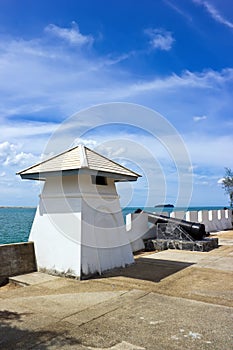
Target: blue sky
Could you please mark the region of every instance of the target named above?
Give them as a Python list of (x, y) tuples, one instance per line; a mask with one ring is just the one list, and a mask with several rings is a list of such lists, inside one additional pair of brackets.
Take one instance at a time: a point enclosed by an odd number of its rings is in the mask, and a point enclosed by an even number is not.
[[(184, 141), (192, 162), (193, 186), (191, 205), (228, 205), (228, 200), (219, 183), (224, 173), (224, 167), (232, 167), (233, 132), (233, 7), (230, 0), (188, 0), (134, 1), (128, 0), (90, 1), (60, 0), (52, 1), (0, 0), (0, 118), (1, 122), (0, 145), (0, 205), (36, 205), (40, 188), (36, 182), (23, 181), (14, 173), (37, 162), (51, 137), (59, 125), (76, 112), (97, 104), (115, 102), (135, 103), (157, 111), (173, 125)], [(120, 127), (113, 130), (90, 132), (84, 141), (89, 146), (96, 147), (109, 156), (128, 165), (124, 159), (125, 146), (121, 148), (121, 153), (114, 154), (113, 147), (105, 147), (106, 140), (111, 141), (118, 131), (120, 139), (135, 142), (140, 138), (158, 162), (166, 179), (167, 193), (165, 200), (175, 202), (176, 184), (171, 170), (174, 166), (166, 154), (159, 153), (146, 135), (142, 138), (135, 130)], [(142, 179), (134, 187), (134, 196), (131, 204), (138, 205), (145, 203), (144, 184)], [(163, 199), (159, 194), (159, 181), (155, 166), (153, 175), (158, 187), (149, 205), (155, 205)], [(139, 166), (146, 175), (148, 167)], [(122, 188), (122, 198), (129, 190)]]

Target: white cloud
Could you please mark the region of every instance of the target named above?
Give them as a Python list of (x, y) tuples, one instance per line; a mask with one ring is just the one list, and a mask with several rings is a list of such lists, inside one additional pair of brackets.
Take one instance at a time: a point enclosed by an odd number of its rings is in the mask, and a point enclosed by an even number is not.
[(204, 116), (194, 116), (193, 118), (194, 122), (197, 122), (202, 121), (207, 119), (207, 116), (203, 115)]
[(49, 24), (45, 29), (46, 32), (51, 34), (66, 41), (70, 44), (72, 45), (76, 45), (80, 46), (88, 44), (92, 44), (94, 40), (92, 36), (90, 35), (83, 35), (80, 31), (78, 25), (74, 22), (72, 22), (72, 27), (70, 28), (63, 28), (58, 26), (54, 24)]
[[(45, 135), (50, 136), (52, 132), (54, 132), (58, 126), (58, 124), (57, 123), (47, 122), (41, 122), (33, 121), (35, 122), (30, 121), (26, 122), (27, 121), (21, 121), (17, 126), (16, 123), (11, 123), (5, 120), (4, 119), (1, 128), (1, 138), (3, 137), (6, 139), (16, 139), (27, 138), (25, 137), (32, 139), (36, 137), (43, 136)], [(20, 123), (20, 128), (19, 126)]]
[(96, 140), (88, 139), (80, 138), (76, 138), (73, 143), (73, 147), (74, 147), (78, 145), (84, 145), (89, 148), (93, 148), (96, 147), (97, 143)]
[(28, 165), (33, 161), (35, 161), (35, 156), (31, 153), (27, 153), (20, 151), (19, 153), (20, 146), (15, 144), (13, 144), (7, 141), (6, 141), (0, 144), (0, 165), (7, 166), (15, 165), (19, 166), (23, 166)]
[(232, 164), (232, 154), (229, 150), (233, 149), (233, 139), (231, 135), (227, 135), (225, 136), (208, 134), (208, 133), (198, 134), (190, 132), (184, 135), (184, 139), (187, 149), (188, 149), (193, 163), (198, 165), (198, 170), (202, 167), (212, 169), (215, 171), (221, 169), (224, 171), (224, 168)]
[[(226, 118), (226, 108), (229, 116), (232, 111), (233, 68), (228, 68), (220, 71), (208, 70), (198, 72), (184, 71), (180, 74), (171, 74), (162, 78), (156, 75), (137, 80), (136, 75), (126, 68), (120, 70), (117, 65), (120, 61), (127, 59), (129, 55), (120, 55), (115, 59), (94, 55), (90, 57), (87, 50), (76, 50), (67, 46), (65, 42), (61, 40), (48, 43), (47, 37), (28, 41), (24, 40), (14, 40), (3, 38), (0, 42), (0, 90), (2, 95), (0, 110), (1, 125), (0, 146), (0, 172), (7, 174), (0, 180), (7, 179), (12, 170), (12, 185), (16, 188), (14, 170), (18, 171), (20, 167), (27, 167), (39, 160), (39, 156), (48, 141), (49, 137), (64, 118), (83, 108), (99, 103), (122, 100), (142, 104), (157, 110), (170, 120), (184, 136), (193, 161), (197, 167), (197, 172), (204, 167), (211, 169), (218, 169), (215, 180), (215, 184), (225, 166), (230, 166), (232, 162), (231, 154), (228, 150), (233, 148), (232, 137), (232, 126)], [(144, 164), (153, 179), (156, 173), (156, 184), (159, 188), (160, 175), (157, 175), (157, 168), (140, 153), (136, 151), (134, 145), (127, 150), (123, 141), (118, 149), (106, 149), (106, 154), (120, 159), (126, 165), (129, 159), (134, 159), (136, 164)], [(172, 177), (174, 165), (167, 161), (167, 153), (149, 139), (135, 134), (135, 141), (145, 145), (149, 150), (153, 150), (153, 159), (157, 160)], [(92, 135), (88, 139), (85, 134), (82, 142), (93, 149), (110, 138), (114, 139), (119, 135), (113, 134), (108, 136)], [(195, 116), (197, 121), (204, 120), (203, 111), (207, 114), (209, 123), (203, 123), (202, 136), (198, 127), (189, 116)], [(162, 44), (158, 41), (156, 45), (165, 48), (173, 43)], [(92, 127), (92, 120), (86, 119), (87, 129)], [(80, 142), (81, 133), (76, 133), (75, 138), (80, 137), (76, 142)], [(132, 135), (124, 135), (127, 139), (132, 139)], [(37, 120), (52, 120), (45, 122), (41, 122)], [(220, 137), (220, 128), (224, 132)], [(18, 185), (22, 187), (22, 182), (18, 181)], [(211, 126), (210, 134), (207, 128)], [(49, 35), (47, 30), (44, 36)], [(127, 153), (127, 159), (123, 158)], [(199, 183), (207, 181), (203, 179)], [(195, 168), (190, 167), (190, 171)]]
[(6, 141), (0, 144), (0, 159), (3, 163), (4, 162), (7, 156), (12, 153), (15, 152), (16, 148), (15, 145), (11, 144), (7, 141)]
[(0, 173), (0, 177), (4, 177), (6, 174), (7, 173), (3, 171)]
[(2, 101), (0, 108), (0, 116), (33, 115), (54, 115), (58, 119), (75, 112), (80, 109), (94, 104), (112, 101), (119, 101), (126, 99), (143, 104), (145, 96), (142, 94), (147, 94), (146, 98), (152, 101), (156, 98), (160, 109), (162, 94), (168, 96), (171, 92), (172, 96), (178, 95), (179, 89), (183, 89), (182, 94), (179, 99), (189, 94), (191, 89), (201, 89), (194, 92), (198, 100), (203, 96), (202, 89), (220, 89), (233, 80), (233, 69), (229, 68), (221, 71), (208, 70), (199, 72), (184, 71), (180, 74), (172, 74), (163, 78), (157, 77), (136, 81), (135, 75), (126, 70), (118, 69), (116, 65), (128, 55), (119, 56), (119, 60), (109, 59), (109, 57), (94, 56), (90, 58), (85, 50), (79, 51), (68, 51), (55, 42), (47, 45), (46, 37), (28, 41), (20, 40), (1, 39), (0, 44), (1, 51), (0, 58), (0, 71), (1, 75), (0, 86)]
[(205, 186), (211, 184), (207, 181), (201, 181), (197, 184), (204, 185)]
[(198, 168), (198, 166), (193, 164), (192, 165), (188, 167), (188, 172), (193, 173), (195, 169), (196, 171)]
[(156, 28), (154, 29), (149, 29), (145, 30), (145, 32), (150, 38), (150, 44), (152, 49), (157, 49), (161, 50), (168, 51), (171, 49), (173, 44), (175, 40), (172, 35), (172, 33), (163, 29)]
[[(134, 134), (130, 132), (124, 131), (116, 133), (114, 129), (106, 134), (96, 133), (95, 141), (96, 145), (93, 147), (98, 152), (112, 158), (123, 158), (127, 156), (127, 159), (137, 161), (148, 169), (157, 162), (171, 172), (176, 171), (174, 167), (176, 162), (180, 163), (182, 159), (182, 151), (181, 154), (176, 153), (176, 159), (172, 158), (171, 153), (167, 147), (169, 143), (165, 141), (169, 138), (163, 138), (164, 143), (150, 134)], [(201, 174), (202, 170), (203, 168), (215, 171), (217, 169), (224, 172), (224, 168), (228, 166), (232, 163), (232, 153), (226, 150), (233, 149), (233, 139), (231, 135), (226, 136), (206, 134), (195, 133), (191, 130), (183, 135), (184, 142), (193, 163), (187, 165), (187, 172), (190, 173), (200, 174), (205, 177), (204, 181), (208, 178), (208, 174)], [(175, 149), (176, 143), (175, 137), (173, 142), (171, 141)], [(172, 135), (168, 137), (172, 140)], [(86, 142), (89, 140), (87, 136)]]
[(183, 10), (180, 10), (182, 9), (178, 7), (177, 4), (175, 4), (168, 0), (164, 0), (165, 4), (166, 4), (170, 7), (180, 15), (190, 22), (192, 22), (192, 17)]
[[(93, 54), (91, 60), (88, 55), (88, 50), (78, 50), (72, 49), (62, 46), (62, 43), (55, 41), (48, 43), (47, 38), (33, 39), (29, 41), (21, 39), (15, 40), (8, 37), (1, 37), (0, 44), (0, 90), (2, 98), (2, 102), (0, 105), (0, 116), (23, 115), (39, 115), (51, 114), (52, 109), (56, 109), (56, 117), (68, 115), (83, 107), (91, 104), (109, 100), (108, 91), (113, 91), (110, 87), (112, 80), (119, 80), (118, 70), (114, 66), (134, 53), (120, 55), (114, 58), (111, 54), (104, 57), (100, 57)], [(124, 72), (119, 72), (122, 77)]]
[(219, 178), (221, 179), (218, 179), (217, 183), (219, 184), (223, 184), (223, 182), (224, 178)]
[(210, 2), (203, 0), (193, 0), (194, 3), (200, 5), (204, 7), (210, 15), (215, 21), (220, 23), (230, 28), (231, 29), (233, 29), (233, 22), (230, 21), (223, 17), (219, 12)]
[(7, 157), (3, 164), (7, 166), (10, 165), (17, 165), (22, 166), (28, 164), (30, 164), (34, 158), (33, 154), (29, 153), (22, 152), (18, 153), (12, 154), (8, 156)]
[[(9, 152), (12, 153), (16, 151), (17, 155), (18, 153), (23, 152), (27, 154), (30, 153), (37, 156), (35, 159), (39, 159), (40, 155), (43, 151), (50, 137), (57, 128), (59, 124), (50, 122), (26, 121), (15, 118), (14, 121), (10, 121), (6, 118), (2, 118), (1, 124), (0, 147), (0, 164), (4, 156), (4, 161), (6, 160), (6, 156)], [(8, 162), (12, 163), (12, 158), (9, 158)], [(5, 147), (5, 150), (2, 148)]]
[[(185, 96), (190, 96), (191, 91), (195, 90), (195, 99), (199, 99), (199, 102), (203, 101), (203, 91), (207, 90), (218, 91), (220, 93), (224, 91), (225, 87), (228, 83), (233, 84), (233, 68), (228, 68), (221, 71), (208, 70), (200, 72), (193, 72), (186, 70), (179, 75), (173, 74), (163, 78), (157, 77), (155, 79), (127, 82), (122, 86), (116, 85), (114, 90), (109, 91), (108, 96), (110, 100), (115, 100), (123, 98), (136, 97), (142, 97), (144, 93), (147, 94), (147, 97), (156, 92), (153, 98), (166, 94), (168, 100), (170, 93), (173, 97), (176, 96), (173, 100), (179, 99), (185, 101)], [(99, 98), (101, 98), (102, 93), (101, 89), (97, 93)], [(215, 103), (221, 104), (220, 99)], [(179, 94), (182, 89), (182, 96)], [(102, 92), (106, 94), (106, 90)], [(227, 93), (224, 98), (226, 99)]]

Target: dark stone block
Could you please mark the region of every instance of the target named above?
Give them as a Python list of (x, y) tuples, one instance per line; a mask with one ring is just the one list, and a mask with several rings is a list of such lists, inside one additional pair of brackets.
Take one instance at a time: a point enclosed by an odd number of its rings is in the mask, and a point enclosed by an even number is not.
[(171, 239), (152, 239), (145, 241), (145, 250), (148, 251), (160, 251), (168, 249), (186, 250), (191, 251), (198, 251), (207, 252), (218, 247), (218, 238), (206, 238), (200, 241), (190, 241)]

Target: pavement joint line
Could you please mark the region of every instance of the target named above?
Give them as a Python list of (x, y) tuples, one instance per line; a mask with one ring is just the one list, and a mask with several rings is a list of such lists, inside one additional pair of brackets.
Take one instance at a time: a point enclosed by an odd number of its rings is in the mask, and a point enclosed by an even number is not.
[[(102, 285), (106, 286), (105, 285), (107, 284), (110, 285), (114, 285), (115, 281), (116, 280), (109, 280), (106, 278), (104, 279), (99, 280), (97, 279), (93, 279), (92, 282)], [(113, 286), (112, 286), (113, 288), (115, 287)], [(114, 282), (111, 282), (112, 281)]]
[[(90, 319), (85, 322), (80, 323), (78, 326), (79, 327), (80, 327), (87, 324), (100, 318), (112, 312), (116, 311), (119, 307), (118, 305), (117, 307), (110, 309), (112, 310), (106, 311), (106, 312), (99, 315)], [(75, 325), (72, 326), (75, 327)]]
[[(59, 323), (61, 321), (63, 321), (68, 318), (72, 316), (77, 315), (85, 311), (94, 307), (97, 307), (104, 303), (106, 303), (106, 301), (101, 301), (103, 302), (100, 302), (94, 305), (89, 306), (84, 309), (81, 310), (68, 315), (69, 316), (62, 317), (64, 318), (59, 319)], [(116, 298), (118, 298), (126, 294), (127, 292), (128, 291), (124, 292), (121, 294), (119, 295), (121, 296), (115, 297)], [(111, 300), (114, 299), (114, 296), (113, 298), (109, 299)]]
[[(163, 291), (158, 291), (160, 290), (154, 292), (150, 292), (156, 294), (157, 294), (165, 296), (170, 297), (181, 299), (189, 301), (193, 301), (200, 302), (210, 305), (214, 305), (219, 307), (223, 307), (231, 309), (233, 309), (233, 306), (227, 306), (223, 304), (218, 304), (216, 300), (212, 301), (209, 296), (205, 298), (208, 298), (208, 302), (207, 300), (203, 300), (203, 296), (202, 295), (198, 294), (195, 294), (192, 293), (188, 295), (176, 297), (176, 296), (170, 294)], [(201, 299), (196, 298), (195, 300), (193, 297), (194, 295), (197, 297), (200, 295)], [(229, 300), (231, 301), (231, 299), (226, 299)]]
[(139, 300), (152, 293), (154, 292), (149, 291), (151, 292), (146, 292), (142, 295), (137, 298), (135, 298), (135, 300)]
[(181, 296), (177, 296), (166, 294), (165, 295), (163, 291), (158, 291), (154, 292), (152, 291), (146, 294), (158, 294), (158, 295), (167, 297), (172, 298), (178, 300), (182, 299), (183, 300), (192, 301), (194, 303), (202, 303), (208, 305), (210, 305), (221, 308), (225, 308), (231, 310), (233, 309), (233, 306), (228, 306), (220, 304), (213, 303), (201, 300), (198, 300)]
[[(81, 323), (78, 325), (79, 327), (85, 324), (87, 324), (104, 316), (110, 313), (115, 311), (121, 307), (122, 308), (127, 309), (128, 307), (128, 303), (126, 306), (122, 306), (122, 304), (120, 304), (103, 313), (86, 321)], [(67, 319), (72, 316), (80, 314), (88, 310), (95, 309), (96, 307), (100, 307), (102, 304), (106, 304), (106, 301), (104, 301), (99, 303), (86, 308), (87, 309), (82, 310), (70, 315), (63, 317), (65, 318), (60, 319), (60, 321), (63, 321)], [(112, 298), (109, 300), (107, 301), (109, 302), (114, 300), (115, 302), (123, 296), (129, 293), (130, 293), (130, 291), (126, 291), (126, 292), (115, 298)], [(134, 301), (142, 298), (151, 293), (152, 292), (146, 292), (141, 295), (140, 296), (133, 299)], [(68, 319), (67, 321), (72, 324)], [(76, 327), (75, 324), (74, 327)], [(139, 291), (138, 289), (137, 291)]]

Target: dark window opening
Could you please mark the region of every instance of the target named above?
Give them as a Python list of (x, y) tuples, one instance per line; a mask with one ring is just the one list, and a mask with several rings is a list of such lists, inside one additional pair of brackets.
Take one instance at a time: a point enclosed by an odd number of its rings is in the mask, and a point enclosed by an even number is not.
[(93, 175), (91, 176), (92, 180), (92, 184), (99, 185), (105, 185), (106, 187), (107, 183), (107, 178), (102, 176), (95, 176)]

